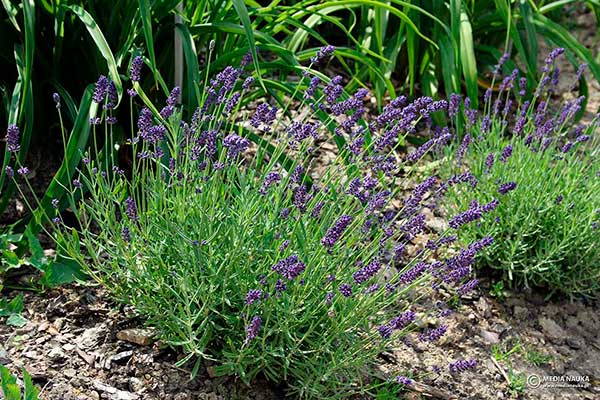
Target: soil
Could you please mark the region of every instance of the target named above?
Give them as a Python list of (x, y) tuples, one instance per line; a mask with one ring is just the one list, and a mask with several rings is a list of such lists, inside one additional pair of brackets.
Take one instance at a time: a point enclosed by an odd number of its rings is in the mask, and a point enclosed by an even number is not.
[[(444, 322), (450, 327), (439, 343), (426, 347), (411, 335), (381, 359), (387, 360), (380, 368), (384, 374), (413, 376), (417, 384), (405, 393), (407, 399), (417, 399), (420, 394), (433, 395), (423, 398), (457, 399), (600, 399), (600, 317), (597, 302), (545, 301), (542, 295), (534, 292), (504, 294), (510, 296), (501, 301), (491, 296), (485, 284), (470, 298), (465, 300)], [(178, 369), (174, 365), (182, 355), (153, 341), (151, 331), (144, 330), (141, 321), (132, 316), (131, 310), (115, 307), (100, 287), (79, 284), (50, 290), (42, 296), (27, 292), (23, 298), (27, 308), (23, 315), (29, 321), (22, 329), (0, 324), (0, 362), (19, 375), (24, 366), (32, 376), (34, 383), (41, 388), (41, 399), (56, 400), (120, 399), (178, 399), (284, 399), (284, 388), (259, 380), (249, 387), (231, 377), (212, 377), (211, 365), (203, 365), (196, 379), (190, 379), (191, 364)], [(555, 376), (582, 376), (586, 388), (553, 388), (535, 387), (535, 379)], [(448, 370), (448, 363), (460, 359), (476, 359), (478, 364), (474, 370), (451, 375)], [(432, 371), (433, 365), (442, 368), (438, 374)]]

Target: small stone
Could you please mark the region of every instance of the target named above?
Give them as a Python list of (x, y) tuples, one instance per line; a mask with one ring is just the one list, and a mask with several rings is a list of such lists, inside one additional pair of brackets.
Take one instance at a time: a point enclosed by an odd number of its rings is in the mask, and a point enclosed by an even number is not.
[(499, 391), (496, 393), (496, 397), (499, 399), (504, 399), (504, 397), (505, 397), (503, 392), (502, 391)]
[(33, 351), (30, 351), (23, 353), (23, 356), (27, 358), (33, 359), (37, 359), (38, 355), (38, 353), (37, 352), (32, 350)]
[(117, 332), (117, 339), (137, 344), (143, 346), (149, 345), (154, 342), (154, 331), (147, 329), (142, 329), (135, 328), (131, 329), (127, 329)]
[(76, 373), (75, 369), (71, 368), (70, 368), (63, 370), (62, 374), (66, 377), (69, 378), (73, 378), (76, 374)]
[(491, 344), (495, 344), (499, 342), (499, 336), (497, 333), (481, 329), (480, 331), (480, 335), (484, 340), (486, 343)]
[(144, 385), (143, 381), (138, 378), (134, 377), (131, 377), (128, 382), (130, 390), (134, 392), (140, 392), (144, 389), (145, 385)]
[(110, 357), (110, 360), (114, 362), (117, 362), (128, 359), (133, 355), (133, 351), (131, 350), (127, 351), (124, 351), (116, 354)]
[(550, 340), (556, 344), (559, 344), (563, 342), (566, 336), (566, 333), (563, 328), (558, 325), (553, 319), (544, 317), (538, 318), (538, 322), (541, 328), (544, 333)]
[(100, 336), (105, 332), (102, 326), (98, 326), (100, 327), (95, 327), (86, 329), (81, 335), (78, 340), (78, 345), (79, 343), (80, 348), (85, 349), (92, 348), (96, 347), (100, 340)]
[(566, 340), (566, 344), (571, 348), (577, 350), (582, 348), (583, 346), (583, 340), (579, 338), (575, 337), (567, 337)]
[(529, 312), (527, 308), (515, 305), (513, 309), (513, 314), (515, 319), (520, 320), (524, 320), (528, 317)]
[(54, 348), (48, 353), (48, 357), (51, 361), (56, 362), (60, 362), (66, 360), (68, 357), (64, 352), (62, 348), (58, 346)]

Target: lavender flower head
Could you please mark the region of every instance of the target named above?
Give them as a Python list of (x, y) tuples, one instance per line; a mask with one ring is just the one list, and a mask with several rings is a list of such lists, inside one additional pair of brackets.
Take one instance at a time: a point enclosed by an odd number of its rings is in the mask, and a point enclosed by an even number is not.
[(473, 359), (469, 360), (459, 360), (449, 363), (449, 369), (451, 373), (454, 373), (466, 371), (466, 370), (475, 368), (477, 364), (477, 361)]
[(508, 144), (503, 150), (499, 158), (501, 162), (506, 163), (508, 159), (512, 154), (513, 150), (513, 148), (511, 144)]
[(262, 323), (262, 319), (258, 315), (253, 317), (250, 323), (246, 328), (246, 339), (244, 343), (244, 344), (248, 344), (251, 341), (256, 338), (260, 330)]
[(319, 64), (319, 62), (333, 54), (335, 50), (335, 47), (331, 45), (328, 45), (321, 47), (317, 52), (316, 56), (312, 57), (311, 58), (311, 62), (314, 64)]
[(238, 155), (242, 153), (248, 148), (250, 144), (248, 140), (235, 134), (229, 134), (223, 141), (223, 146), (227, 148), (227, 157), (231, 159), (235, 159)]
[(19, 128), (13, 124), (8, 126), (7, 132), (6, 136), (7, 148), (9, 152), (18, 152), (20, 149), (20, 135)]
[(501, 184), (498, 189), (498, 192), (502, 195), (504, 195), (509, 192), (513, 190), (517, 187), (517, 184), (514, 182), (506, 182), (508, 183)]
[(53, 100), (57, 109), (60, 109), (61, 107), (60, 98), (59, 94), (55, 92), (54, 94), (53, 92)]
[(139, 218), (137, 211), (137, 207), (134, 199), (130, 196), (125, 200), (126, 214), (132, 221), (136, 222), (140, 219)]
[(352, 288), (350, 284), (344, 283), (338, 287), (339, 292), (345, 297), (351, 297), (352, 295)]
[(346, 215), (341, 216), (327, 232), (321, 241), (322, 245), (329, 249), (331, 249), (339, 239), (352, 221), (352, 217)]
[(141, 56), (135, 56), (131, 64), (130, 71), (130, 78), (132, 82), (139, 82), (141, 77), (140, 73), (143, 64), (143, 60)]
[(108, 90), (109, 82), (109, 81), (107, 77), (103, 75), (101, 75), (96, 83), (94, 92), (93, 97), (93, 101), (96, 103), (100, 104), (104, 102)]
[(253, 289), (249, 290), (246, 296), (245, 303), (247, 305), (251, 305), (262, 297), (263, 293), (261, 290), (257, 289)]

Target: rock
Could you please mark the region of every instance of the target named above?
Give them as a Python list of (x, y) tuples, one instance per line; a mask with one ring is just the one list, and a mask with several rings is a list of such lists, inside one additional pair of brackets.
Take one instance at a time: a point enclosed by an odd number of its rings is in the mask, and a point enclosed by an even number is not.
[(129, 380), (128, 385), (131, 391), (136, 392), (140, 392), (144, 389), (145, 385), (144, 385), (143, 381), (138, 378), (132, 376)]
[(110, 357), (110, 360), (113, 362), (117, 362), (129, 359), (133, 354), (133, 351), (131, 350), (127, 351), (125, 351), (115, 354)]
[(62, 362), (68, 358), (67, 354), (64, 352), (62, 348), (57, 346), (50, 350), (48, 354), (48, 359), (56, 363)]
[(499, 342), (499, 336), (497, 333), (481, 329), (480, 331), (480, 335), (484, 340), (487, 344), (495, 344)]
[(154, 342), (154, 332), (149, 329), (141, 329), (136, 328), (132, 329), (127, 329), (117, 332), (117, 339), (137, 344), (143, 346), (149, 345)]
[(513, 311), (513, 315), (515, 319), (520, 320), (525, 320), (529, 314), (529, 310), (527, 308), (519, 306), (514, 306)]
[(496, 397), (499, 399), (504, 399), (504, 397), (505, 397), (503, 392), (502, 391), (499, 391), (496, 393)]
[(558, 344), (562, 343), (565, 339), (566, 333), (563, 328), (558, 325), (554, 320), (546, 317), (541, 317), (537, 319), (542, 330), (546, 336), (554, 343)]
[(480, 297), (475, 303), (475, 305), (477, 309), (481, 314), (484, 318), (490, 318), (491, 316), (491, 309), (489, 305), (489, 304), (484, 297)]
[(112, 386), (110, 386), (98, 381), (94, 381), (93, 384), (94, 388), (109, 395), (108, 398), (112, 400), (135, 400), (139, 399), (139, 396), (133, 393), (120, 390)]
[(97, 346), (100, 340), (100, 337), (105, 333), (104, 330), (105, 330), (103, 326), (96, 326), (98, 327), (89, 328), (85, 330), (80, 336), (77, 342), (80, 348), (85, 349), (93, 348)]
[(566, 344), (571, 348), (577, 350), (582, 348), (584, 343), (583, 344), (583, 340), (581, 338), (573, 337), (567, 337), (566, 340)]
[(179, 393), (174, 396), (173, 400), (189, 400), (190, 398), (190, 396), (188, 394), (184, 393)]

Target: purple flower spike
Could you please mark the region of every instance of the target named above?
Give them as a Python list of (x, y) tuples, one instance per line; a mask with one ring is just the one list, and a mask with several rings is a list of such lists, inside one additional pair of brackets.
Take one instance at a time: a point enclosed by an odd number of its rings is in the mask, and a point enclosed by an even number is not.
[(317, 64), (324, 59), (330, 56), (334, 53), (335, 49), (335, 47), (331, 45), (327, 45), (320, 48), (317, 53), (315, 57), (311, 57), (311, 61), (313, 64)]
[(235, 134), (229, 134), (223, 141), (223, 146), (227, 148), (227, 157), (231, 159), (235, 159), (238, 155), (242, 153), (249, 147), (250, 143), (248, 140)]
[(382, 265), (379, 261), (375, 261), (360, 269), (356, 272), (353, 275), (354, 280), (357, 284), (361, 284), (368, 280), (377, 274), (377, 272), (381, 269)]
[(93, 101), (99, 104), (103, 103), (105, 99), (107, 92), (109, 84), (109, 81), (107, 77), (101, 74), (96, 84), (93, 96)]
[(30, 172), (29, 168), (25, 166), (21, 166), (17, 171), (19, 175), (24, 176), (26, 176)]
[(512, 155), (513, 149), (512, 145), (508, 144), (503, 150), (499, 158), (501, 162), (506, 163), (509, 157)]
[(143, 65), (143, 60), (141, 56), (135, 56), (131, 64), (130, 73), (130, 77), (131, 81), (135, 82), (139, 82), (141, 77), (140, 73)]
[(507, 183), (501, 184), (498, 189), (498, 192), (502, 195), (504, 195), (510, 191), (514, 190), (517, 186), (518, 185), (514, 182), (509, 182)]
[(253, 289), (249, 290), (246, 296), (245, 303), (247, 305), (251, 305), (262, 297), (263, 293), (261, 290), (257, 289)]
[(130, 232), (127, 226), (122, 229), (121, 236), (123, 241), (127, 243), (129, 243), (131, 240)]
[(466, 370), (475, 368), (477, 364), (477, 361), (473, 359), (469, 360), (459, 360), (449, 363), (449, 369), (451, 373), (454, 373), (466, 371)]
[(350, 284), (348, 284), (344, 283), (340, 285), (338, 289), (341, 294), (346, 297), (351, 297), (353, 293), (352, 292), (352, 288)]
[(400, 375), (396, 377), (396, 382), (397, 382), (403, 385), (407, 386), (411, 385), (413, 381), (409, 378), (405, 376)]
[(347, 215), (343, 215), (330, 228), (322, 239), (321, 242), (326, 248), (331, 249), (339, 239), (352, 221), (352, 217)]
[(443, 325), (439, 327), (438, 328), (432, 329), (420, 334), (418, 339), (422, 342), (434, 342), (440, 339), (446, 332), (449, 326)]
[(125, 201), (126, 210), (126, 214), (132, 221), (136, 222), (140, 219), (137, 213), (137, 207), (135, 202), (133, 198), (132, 197), (128, 197)]
[(276, 271), (283, 277), (289, 280), (293, 280), (303, 272), (305, 268), (305, 264), (301, 261), (297, 255), (292, 255), (280, 261), (276, 264), (272, 266), (272, 270)]
[(250, 323), (246, 328), (246, 339), (244, 343), (244, 344), (248, 344), (250, 341), (256, 338), (260, 330), (262, 323), (262, 319), (258, 315), (253, 317)]
[(7, 147), (9, 152), (18, 152), (20, 149), (20, 135), (19, 128), (14, 124), (8, 126), (6, 137)]

